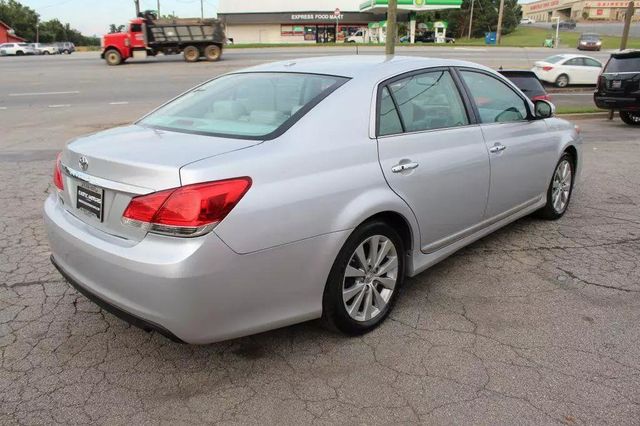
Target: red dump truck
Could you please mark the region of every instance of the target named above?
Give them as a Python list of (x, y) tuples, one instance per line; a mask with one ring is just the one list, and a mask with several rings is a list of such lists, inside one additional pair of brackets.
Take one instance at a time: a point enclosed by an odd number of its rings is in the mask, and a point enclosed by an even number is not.
[(101, 57), (110, 65), (118, 65), (130, 58), (144, 58), (162, 53), (166, 55), (182, 53), (186, 62), (197, 62), (202, 57), (210, 61), (216, 61), (220, 59), (226, 39), (223, 23), (216, 19), (157, 19), (153, 13), (146, 12), (139, 17), (130, 21), (128, 28), (124, 32), (107, 34), (103, 36)]

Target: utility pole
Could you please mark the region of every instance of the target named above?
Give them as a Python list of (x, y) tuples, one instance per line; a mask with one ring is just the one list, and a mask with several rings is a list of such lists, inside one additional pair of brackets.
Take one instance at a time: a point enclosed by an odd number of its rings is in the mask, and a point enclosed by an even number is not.
[(499, 10), (497, 27), (496, 36), (496, 43), (500, 45), (501, 38), (502, 20), (503, 18), (504, 0), (500, 0)]
[(631, 23), (634, 12), (634, 1), (632, 0), (628, 3), (627, 9), (625, 13), (624, 27), (620, 46), (620, 50), (624, 50), (626, 49), (629, 33)]
[(157, 15), (159, 19), (161, 18), (160, 5), (160, 0), (157, 0)]
[(201, 19), (204, 19), (204, 0), (200, 0), (201, 6)]
[(472, 29), (473, 18), (474, 4), (475, 0), (472, 0), (471, 5), (470, 15), (469, 24), (468, 35), (468, 39), (471, 39)]
[(388, 0), (387, 24), (386, 37), (385, 50), (385, 54), (389, 55), (393, 55), (395, 51), (395, 37), (396, 31), (397, 9), (397, 0)]
[(137, 18), (140, 14), (140, 5), (139, 0), (134, 0), (136, 11), (136, 16)]

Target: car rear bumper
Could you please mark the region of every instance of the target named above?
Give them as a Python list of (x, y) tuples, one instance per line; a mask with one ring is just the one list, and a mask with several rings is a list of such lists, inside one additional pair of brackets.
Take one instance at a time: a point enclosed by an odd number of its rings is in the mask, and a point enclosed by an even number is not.
[(332, 233), (244, 255), (235, 254), (215, 233), (196, 238), (176, 238), (150, 234), (137, 244), (104, 233), (86, 224), (65, 210), (54, 193), (45, 202), (44, 217), (54, 263), (69, 282), (81, 292), (107, 310), (135, 325), (148, 330), (155, 330), (175, 340), (190, 343), (209, 343), (264, 331), (316, 318), (321, 315), (324, 286), (336, 254), (348, 235), (348, 231)]
[(603, 109), (637, 110), (640, 110), (640, 98), (634, 97), (620, 97), (603, 95), (596, 93), (594, 95), (594, 101), (597, 107)]

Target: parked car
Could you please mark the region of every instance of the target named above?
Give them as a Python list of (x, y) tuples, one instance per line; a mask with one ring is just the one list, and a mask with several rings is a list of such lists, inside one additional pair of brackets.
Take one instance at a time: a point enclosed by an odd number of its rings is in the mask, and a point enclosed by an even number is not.
[(513, 83), (532, 101), (541, 100), (551, 101), (551, 98), (546, 91), (542, 84), (533, 71), (525, 70), (510, 70), (500, 69), (498, 72), (507, 78)]
[(58, 48), (55, 46), (49, 44), (35, 43), (31, 43), (30, 46), (35, 50), (37, 54), (42, 55), (58, 54), (59, 52)]
[(561, 88), (565, 87), (571, 84), (596, 85), (600, 74), (602, 70), (602, 64), (594, 58), (582, 55), (568, 54), (561, 54), (551, 56), (541, 61), (537, 61), (532, 69), (539, 80), (553, 84)]
[(68, 42), (58, 42), (60, 43), (55, 43), (55, 45), (58, 49), (59, 53), (64, 54), (69, 54), (74, 53), (76, 49), (74, 43)]
[(524, 18), (520, 20), (520, 24), (532, 24), (536, 22), (534, 19), (528, 18)]
[(640, 50), (628, 50), (620, 52), (613, 53), (607, 63), (598, 81), (597, 89), (594, 95), (595, 104), (600, 108), (612, 110), (619, 110), (621, 119), (627, 124), (636, 126), (640, 125)]
[(0, 45), (0, 56), (4, 56), (13, 55), (17, 56), (30, 55), (36, 55), (36, 50), (32, 48), (29, 44), (25, 43), (5, 43)]
[(157, 109), (134, 124), (79, 138), (67, 145), (54, 164), (54, 190), (45, 203), (44, 216), (54, 264), (73, 286), (108, 310), (144, 328), (157, 330), (172, 338), (191, 343), (207, 343), (255, 333), (320, 317), (346, 334), (360, 334), (375, 328), (389, 313), (405, 278), (415, 275), (467, 245), (513, 221), (534, 212), (547, 219), (558, 219), (567, 211), (575, 179), (581, 169), (581, 138), (573, 124), (553, 116), (553, 105), (545, 101), (532, 102), (509, 81), (487, 67), (457, 60), (375, 55), (298, 59), (266, 64), (216, 77)]
[[(416, 34), (414, 38), (415, 43), (435, 43), (436, 39), (435, 32), (431, 31), (427, 31), (420, 33)], [(398, 40), (402, 43), (406, 43), (410, 42), (410, 36), (404, 36)], [(444, 41), (447, 43), (455, 43), (455, 38), (446, 36)]]
[[(559, 24), (559, 30), (574, 30), (576, 27), (576, 22), (572, 20), (569, 20), (565, 21), (561, 21)], [(554, 22), (551, 27), (555, 30), (558, 25), (558, 24)]]
[(602, 47), (602, 40), (599, 34), (593, 33), (582, 33), (579, 38), (577, 44), (577, 50), (591, 50), (600, 51)]
[(353, 34), (346, 37), (345, 39), (345, 43), (366, 43), (366, 35), (364, 31), (363, 30), (359, 30)]

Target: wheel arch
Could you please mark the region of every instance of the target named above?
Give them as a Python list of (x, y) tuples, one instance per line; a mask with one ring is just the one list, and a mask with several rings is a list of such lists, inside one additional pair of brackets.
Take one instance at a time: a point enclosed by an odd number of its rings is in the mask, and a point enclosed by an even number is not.
[(401, 214), (395, 211), (390, 210), (386, 210), (378, 213), (374, 214), (366, 219), (358, 226), (371, 221), (379, 220), (384, 222), (397, 231), (405, 245), (405, 251), (410, 252), (414, 246), (412, 229), (407, 219)]
[(110, 46), (105, 47), (101, 56), (103, 60), (108, 51), (110, 50), (114, 50), (116, 51), (124, 58), (123, 52), (117, 47), (113, 45), (108, 45)]

